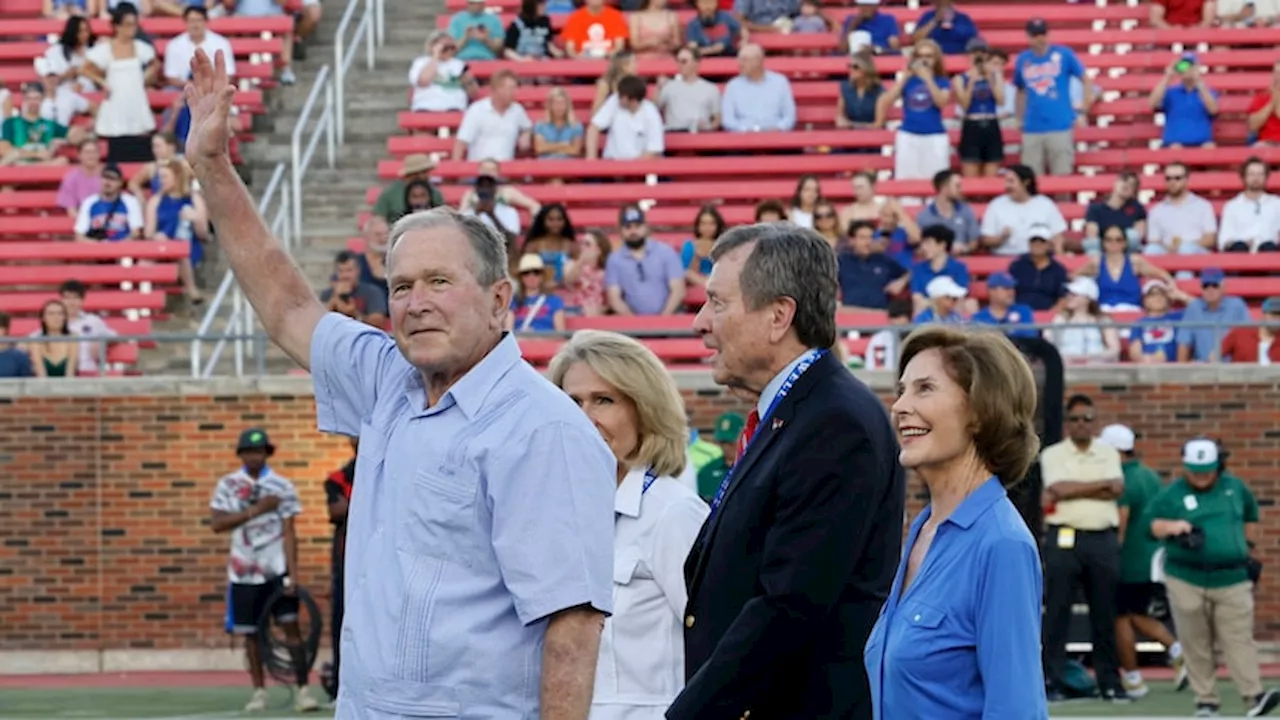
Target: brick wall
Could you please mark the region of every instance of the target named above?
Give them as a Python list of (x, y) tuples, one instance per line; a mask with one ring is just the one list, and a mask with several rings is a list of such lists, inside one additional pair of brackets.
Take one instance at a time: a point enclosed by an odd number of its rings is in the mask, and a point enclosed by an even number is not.
[[(346, 441), (316, 433), (311, 396), (262, 392), (221, 396), (186, 396), (174, 389), (168, 393), (127, 396), (0, 398), (0, 609), (0, 650), (197, 649), (227, 647), (223, 632), (225, 537), (207, 529), (208, 501), (216, 478), (236, 467), (233, 449), (238, 431), (248, 426), (266, 426), (279, 450), (272, 464), (299, 486), (305, 511), (299, 522), (303, 582), (321, 599), (327, 598), (329, 530), (324, 513), (322, 480), (348, 457)], [(1233, 468), (1250, 482), (1264, 505), (1266, 574), (1259, 595), (1257, 626), (1259, 638), (1280, 641), (1280, 515), (1269, 507), (1280, 494), (1280, 381), (1265, 384), (1113, 385), (1071, 383), (1071, 390), (1091, 393), (1098, 401), (1103, 422), (1126, 422), (1140, 432), (1140, 449), (1152, 465), (1164, 472), (1175, 467), (1179, 444), (1192, 433), (1213, 432), (1225, 438), (1233, 451)], [(708, 428), (716, 414), (742, 405), (715, 389), (684, 378), (685, 395), (699, 426)]]

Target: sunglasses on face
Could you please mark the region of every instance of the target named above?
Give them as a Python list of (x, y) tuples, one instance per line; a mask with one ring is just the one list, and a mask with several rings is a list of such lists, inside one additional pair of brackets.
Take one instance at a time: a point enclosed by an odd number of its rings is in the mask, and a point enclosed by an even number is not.
[(1165, 180), (1169, 182), (1181, 181), (1186, 179), (1186, 175), (1166, 175)]
[(1220, 283), (1212, 282), (1207, 283), (1202, 283), (1202, 289), (1216, 289), (1220, 287)]
[(1074, 423), (1088, 423), (1094, 421), (1094, 416), (1087, 414), (1085, 415), (1074, 415), (1068, 416), (1068, 421)]

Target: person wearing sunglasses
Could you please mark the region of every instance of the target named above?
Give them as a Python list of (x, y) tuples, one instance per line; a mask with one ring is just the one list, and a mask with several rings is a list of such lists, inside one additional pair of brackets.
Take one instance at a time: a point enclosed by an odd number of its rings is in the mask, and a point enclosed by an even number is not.
[(1149, 210), (1147, 240), (1143, 250), (1144, 254), (1201, 254), (1212, 251), (1217, 245), (1218, 223), (1212, 204), (1204, 198), (1190, 191), (1189, 172), (1188, 166), (1176, 161), (1165, 166), (1166, 197)]
[(1212, 362), (1221, 359), (1220, 344), (1224, 333), (1231, 327), (1250, 322), (1251, 316), (1247, 306), (1241, 298), (1227, 295), (1224, 289), (1225, 273), (1219, 268), (1207, 268), (1200, 273), (1201, 296), (1188, 303), (1183, 316), (1184, 325), (1177, 330), (1177, 362)]
[(1119, 451), (1096, 438), (1096, 409), (1090, 396), (1079, 394), (1069, 397), (1066, 408), (1066, 439), (1043, 450), (1040, 459), (1042, 478), (1045, 533), (1043, 546), (1045, 591), (1044, 637), (1045, 676), (1050, 702), (1068, 699), (1072, 690), (1063, 682), (1067, 663), (1066, 645), (1072, 617), (1072, 607), (1081, 587), (1088, 603), (1093, 663), (1102, 700), (1128, 703), (1130, 699), (1121, 683), (1115, 634), (1116, 594), (1119, 581), (1118, 499), (1124, 491), (1123, 469)]

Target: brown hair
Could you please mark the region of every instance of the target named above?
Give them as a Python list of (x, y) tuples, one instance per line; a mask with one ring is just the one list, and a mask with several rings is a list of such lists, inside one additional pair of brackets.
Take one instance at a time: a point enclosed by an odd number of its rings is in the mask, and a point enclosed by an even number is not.
[(970, 429), (975, 452), (986, 468), (1008, 488), (1024, 478), (1039, 452), (1040, 442), (1034, 426), (1037, 392), (1033, 374), (1024, 357), (1003, 333), (996, 331), (967, 331), (947, 325), (930, 325), (912, 332), (906, 339), (900, 356), (897, 375), (899, 379), (912, 359), (927, 350), (939, 350), (948, 375), (965, 391), (970, 418)]

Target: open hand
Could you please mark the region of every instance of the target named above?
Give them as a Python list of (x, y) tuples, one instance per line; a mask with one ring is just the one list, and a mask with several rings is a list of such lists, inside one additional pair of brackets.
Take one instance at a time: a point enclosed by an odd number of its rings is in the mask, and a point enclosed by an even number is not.
[(218, 51), (212, 61), (204, 51), (198, 49), (191, 62), (191, 78), (184, 87), (184, 95), (190, 110), (190, 127), (186, 143), (185, 154), (194, 165), (207, 160), (229, 157), (228, 145), (230, 136), (229, 119), (235, 89), (228, 80), (223, 52)]

